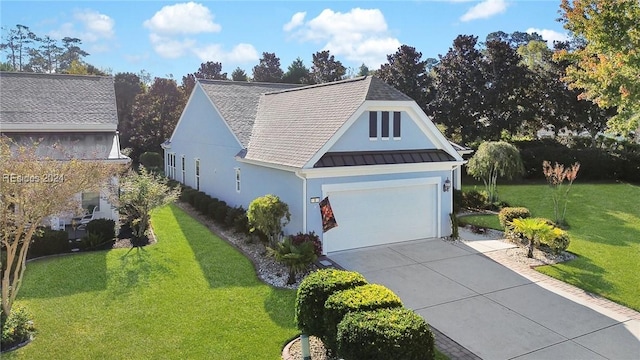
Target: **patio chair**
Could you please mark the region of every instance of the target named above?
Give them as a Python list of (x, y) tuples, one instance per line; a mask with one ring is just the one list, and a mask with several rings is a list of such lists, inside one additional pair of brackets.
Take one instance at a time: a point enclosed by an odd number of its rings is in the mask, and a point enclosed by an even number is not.
[(83, 216), (79, 218), (74, 219), (78, 225), (77, 228), (79, 230), (84, 230), (89, 222), (95, 219), (96, 213), (98, 208), (96, 207), (95, 206), (90, 214), (88, 213)]

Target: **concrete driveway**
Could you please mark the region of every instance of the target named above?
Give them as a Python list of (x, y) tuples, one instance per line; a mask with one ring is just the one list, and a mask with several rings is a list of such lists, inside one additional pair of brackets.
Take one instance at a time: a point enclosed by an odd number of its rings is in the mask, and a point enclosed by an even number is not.
[(482, 359), (595, 359), (640, 360), (640, 318), (637, 313), (630, 310), (626, 312), (615, 311), (583, 297), (576, 296), (554, 284), (559, 282), (542, 275), (527, 276), (526, 271), (511, 270), (488, 257), (508, 245), (498, 240), (467, 242), (455, 242), (439, 239), (427, 239), (389, 245), (329, 253), (327, 257), (344, 268), (362, 273), (369, 282), (383, 284), (400, 296), (406, 306), (421, 315), (435, 328)]

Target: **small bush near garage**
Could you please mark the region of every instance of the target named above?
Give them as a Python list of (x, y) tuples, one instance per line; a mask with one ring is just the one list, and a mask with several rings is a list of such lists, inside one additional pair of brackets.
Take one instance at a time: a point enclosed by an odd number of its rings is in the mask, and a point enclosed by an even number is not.
[(28, 258), (32, 258), (57, 254), (69, 252), (70, 250), (70, 245), (68, 239), (68, 233), (64, 230), (53, 230), (47, 227), (42, 229), (41, 233), (33, 236), (32, 242), (28, 250)]
[(335, 292), (356, 287), (368, 283), (360, 273), (333, 269), (323, 269), (312, 273), (305, 277), (298, 288), (295, 306), (295, 319), (298, 329), (303, 333), (320, 337), (324, 334), (324, 305), (327, 298)]
[(570, 240), (569, 236), (567, 232), (557, 227), (554, 227), (551, 235), (547, 238), (541, 239), (540, 243), (540, 247), (544, 248), (545, 247), (549, 249), (553, 254), (559, 254), (566, 250), (570, 244)]
[(469, 190), (471, 191), (466, 191), (462, 193), (462, 207), (470, 209), (483, 209), (487, 207), (488, 201), (486, 194), (482, 192), (475, 190)]
[(426, 321), (413, 311), (403, 308), (393, 308), (362, 312), (353, 312), (346, 314), (337, 327), (337, 355), (346, 360), (370, 359), (389, 360), (431, 360), (435, 358), (434, 337)]
[(368, 284), (334, 293), (327, 298), (324, 307), (324, 322), (325, 328), (323, 336), (321, 338), (327, 348), (335, 351), (337, 347), (337, 327), (347, 313), (366, 311), (388, 308), (395, 308), (403, 306), (400, 298), (388, 288), (378, 284)]
[(501, 227), (506, 228), (514, 219), (519, 218), (527, 218), (531, 216), (529, 209), (522, 207), (505, 207), (498, 213), (498, 217)]
[(322, 255), (322, 245), (319, 236), (313, 232), (308, 233), (304, 233), (300, 232), (297, 234), (291, 237), (293, 244), (297, 246), (303, 243), (309, 242), (313, 244), (314, 250), (315, 255), (319, 257)]

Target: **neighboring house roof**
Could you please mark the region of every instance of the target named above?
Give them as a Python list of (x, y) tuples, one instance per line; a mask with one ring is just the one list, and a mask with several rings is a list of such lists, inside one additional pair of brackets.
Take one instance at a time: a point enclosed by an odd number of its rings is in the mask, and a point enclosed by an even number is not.
[(210, 80), (198, 79), (199, 83), (206, 94), (213, 103), (242, 145), (245, 149), (249, 142), (260, 98), (265, 93), (288, 89), (302, 86), (293, 84), (241, 82), (221, 80)]
[(405, 101), (413, 101), (411, 98), (375, 77), (362, 77), (347, 80), (268, 93), (261, 97), (251, 137), (247, 148), (246, 159), (302, 168), (331, 138), (366, 100)]
[(32, 73), (0, 72), (0, 130), (4, 132), (13, 131), (116, 131), (118, 123), (114, 83), (113, 77)]

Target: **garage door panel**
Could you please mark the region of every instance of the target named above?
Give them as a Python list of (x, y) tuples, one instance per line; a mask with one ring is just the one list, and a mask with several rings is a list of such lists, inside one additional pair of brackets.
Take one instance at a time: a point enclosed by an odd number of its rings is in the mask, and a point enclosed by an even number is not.
[(436, 236), (437, 232), (436, 226), (437, 186), (433, 184), (423, 184), (406, 186), (389, 186), (378, 188), (339, 190), (328, 191), (324, 194), (329, 198), (338, 226), (323, 234), (323, 244), (326, 252), (404, 241)]

